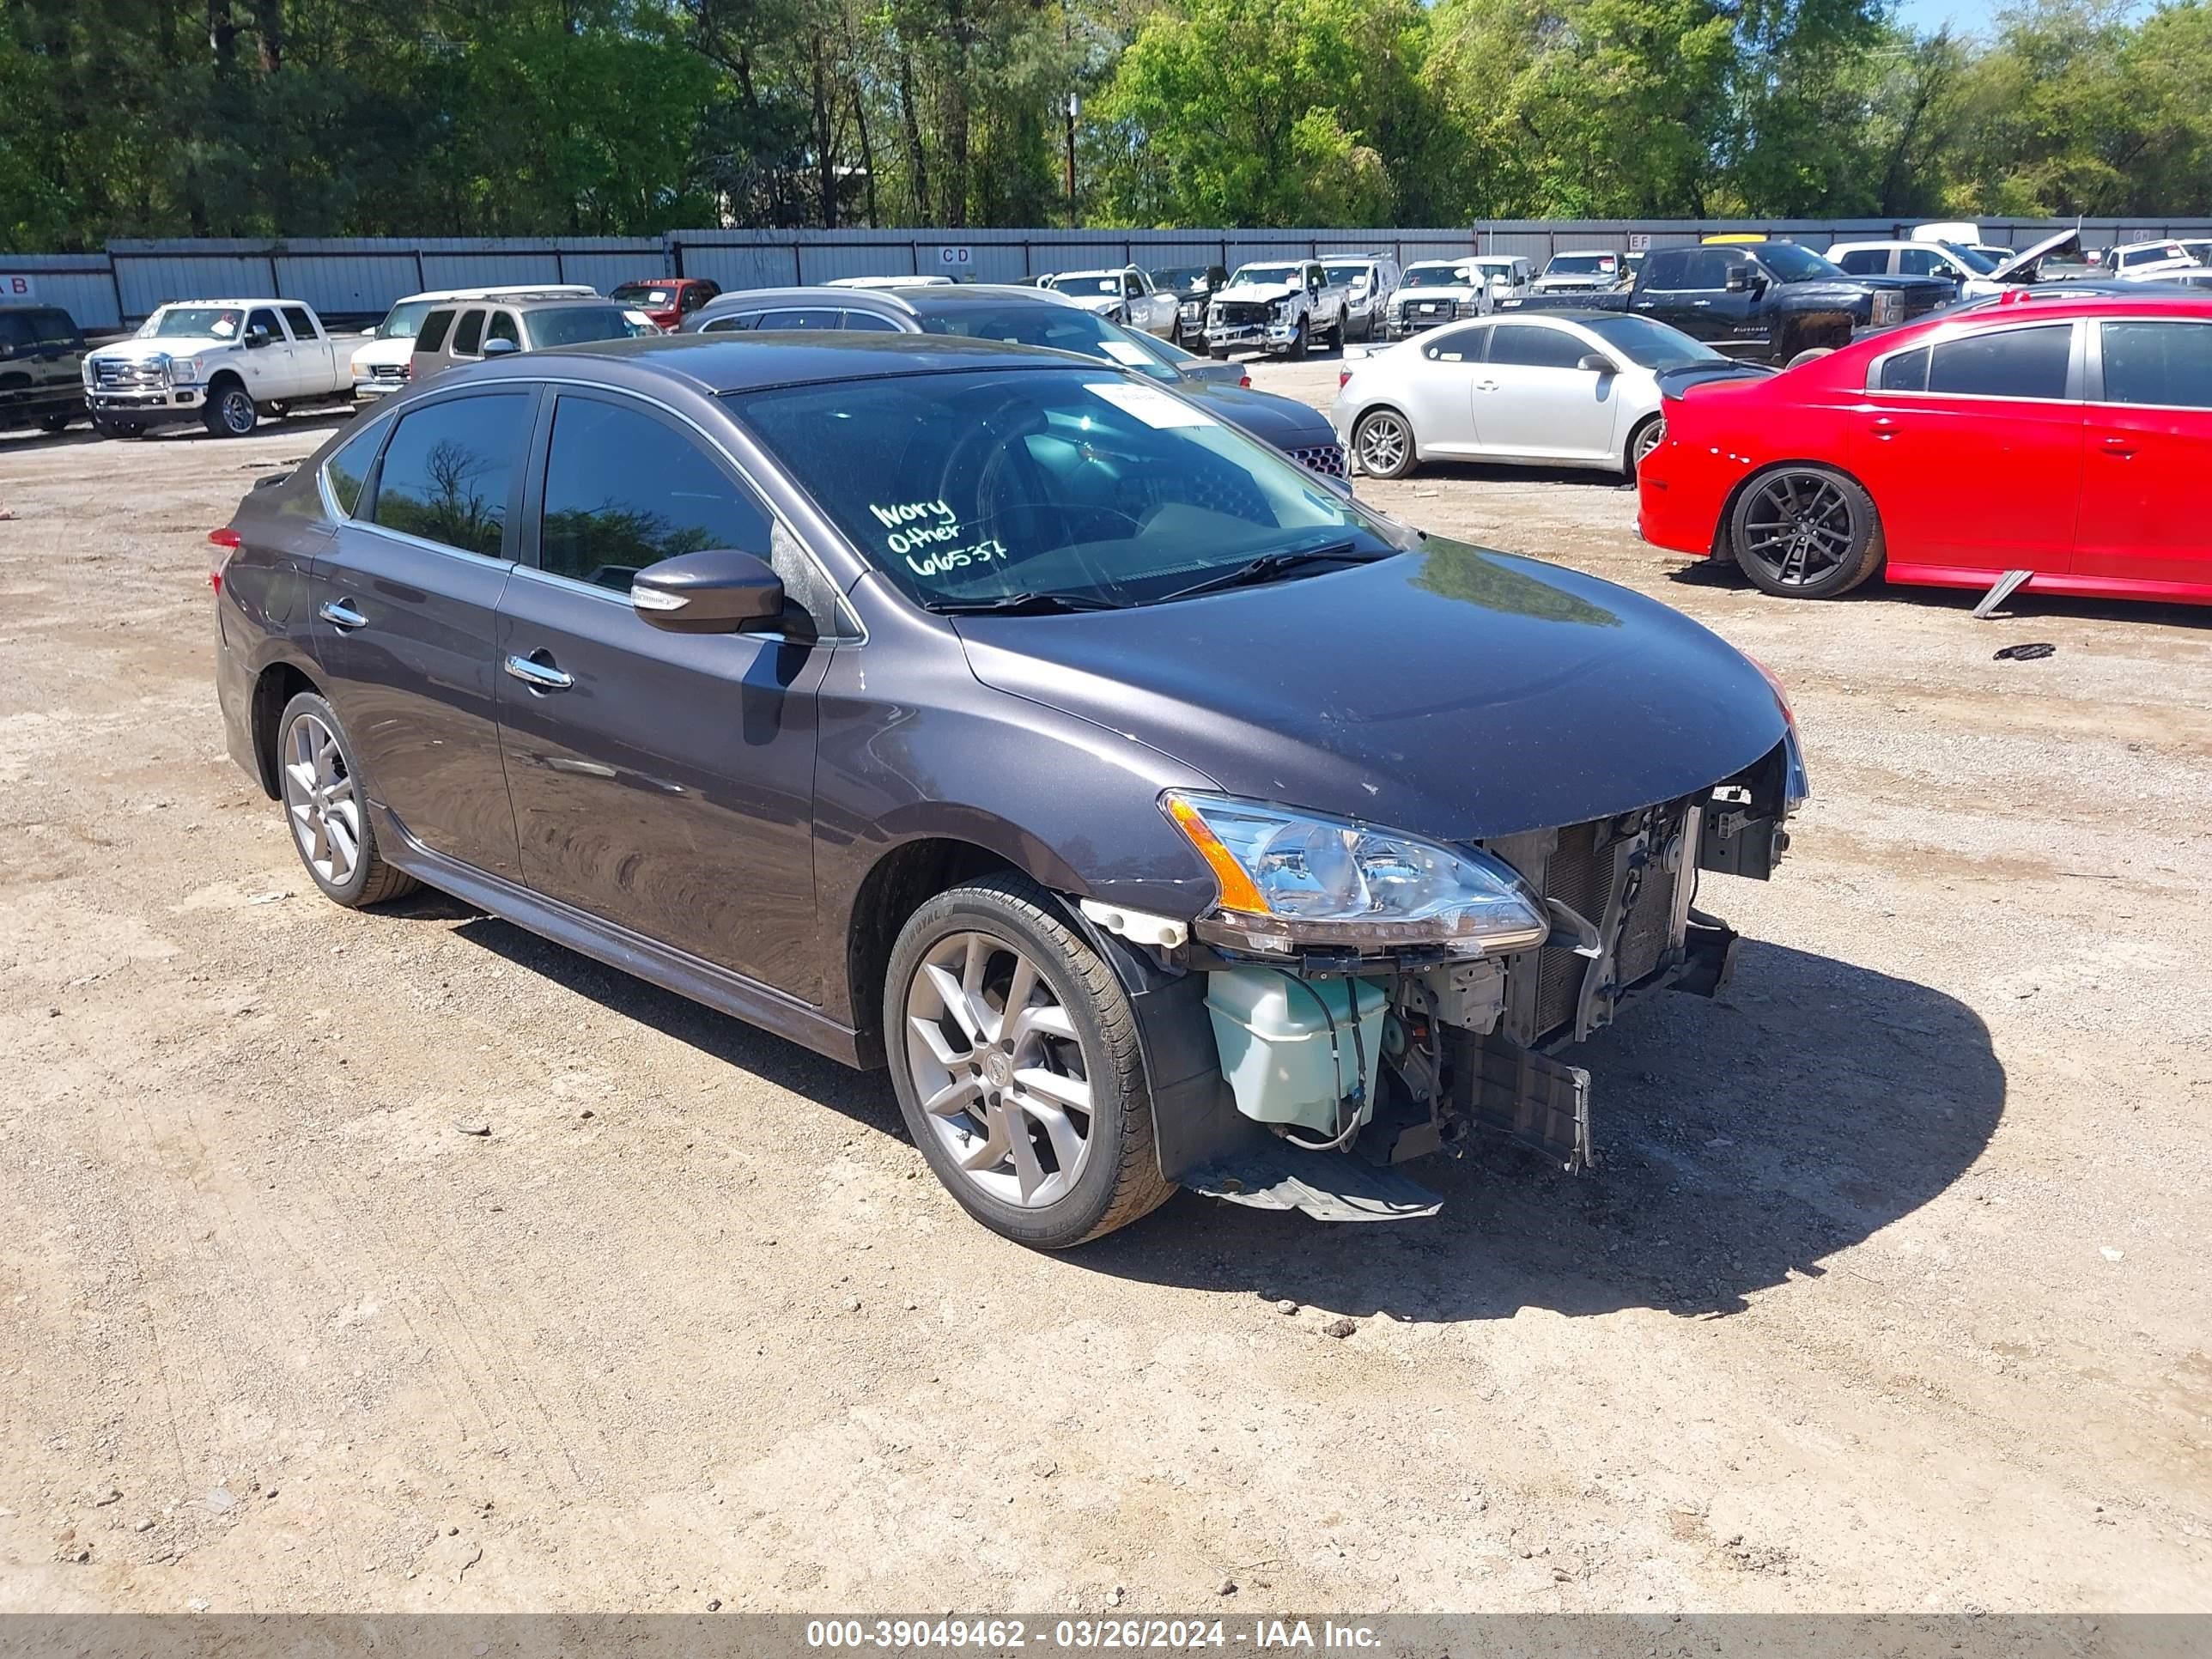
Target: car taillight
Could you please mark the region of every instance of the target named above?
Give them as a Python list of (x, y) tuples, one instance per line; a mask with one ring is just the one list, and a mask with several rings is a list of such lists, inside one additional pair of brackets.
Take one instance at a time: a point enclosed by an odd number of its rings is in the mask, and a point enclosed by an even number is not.
[(211, 531), (207, 538), (210, 544), (219, 550), (214, 556), (209, 573), (209, 583), (211, 589), (220, 593), (223, 572), (230, 555), (241, 546), (241, 538), (234, 529), (225, 526)]
[(1243, 388), (1250, 388), (1253, 383), (1248, 371), (1240, 374), (1239, 386)]
[(1340, 391), (1347, 384), (1352, 373), (1347, 366), (1340, 365), (1338, 381)]

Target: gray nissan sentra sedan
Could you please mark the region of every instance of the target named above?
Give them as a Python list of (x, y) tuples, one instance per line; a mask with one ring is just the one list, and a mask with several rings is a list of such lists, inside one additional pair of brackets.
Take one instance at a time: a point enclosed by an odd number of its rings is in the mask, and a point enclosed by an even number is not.
[(1177, 1187), (1337, 1219), (1420, 1216), (1437, 1202), (1400, 1166), (1492, 1130), (1578, 1168), (1593, 1161), (1588, 1074), (1553, 1057), (1662, 986), (1710, 993), (1726, 978), (1736, 936), (1692, 903), (1700, 871), (1767, 877), (1806, 784), (1793, 720), (1763, 670), (1672, 610), (1586, 576), (1407, 530), (1150, 380), (1024, 348), (928, 337), (763, 335), (650, 339), (538, 352), (452, 373), (381, 404), (293, 472), (253, 489), (217, 542), (218, 678), (231, 753), (283, 806), (309, 876), (337, 903), (370, 905), (425, 884), (854, 1066), (887, 1066), (916, 1145), (955, 1197), (983, 1224), (1031, 1246), (1070, 1247), (1142, 1216)]

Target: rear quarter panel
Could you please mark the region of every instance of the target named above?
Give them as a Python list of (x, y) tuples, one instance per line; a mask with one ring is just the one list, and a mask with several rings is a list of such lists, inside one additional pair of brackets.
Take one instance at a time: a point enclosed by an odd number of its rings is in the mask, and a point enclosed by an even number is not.
[(1765, 467), (1786, 461), (1811, 461), (1848, 469), (1849, 410), (1861, 401), (1856, 385), (1865, 371), (1840, 361), (1848, 355), (1855, 363), (1864, 355), (1854, 349), (1763, 380), (1698, 384), (1666, 405), (1668, 439), (1638, 471), (1638, 532), (1644, 540), (1664, 549), (1703, 556), (1717, 553), (1724, 518), (1741, 485)]

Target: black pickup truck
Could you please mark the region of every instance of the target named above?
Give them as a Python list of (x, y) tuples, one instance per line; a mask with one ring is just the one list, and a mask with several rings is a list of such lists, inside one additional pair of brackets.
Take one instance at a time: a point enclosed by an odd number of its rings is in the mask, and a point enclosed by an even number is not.
[(1625, 311), (1668, 323), (1723, 354), (1742, 360), (1785, 367), (1807, 351), (1838, 347), (1850, 342), (1855, 330), (1907, 321), (1955, 301), (1957, 289), (1949, 281), (1906, 276), (1851, 276), (1820, 255), (1793, 243), (1770, 241), (1656, 249), (1643, 261), (1632, 286), (1601, 294), (1540, 295), (1502, 299), (1498, 310), (1596, 309)]

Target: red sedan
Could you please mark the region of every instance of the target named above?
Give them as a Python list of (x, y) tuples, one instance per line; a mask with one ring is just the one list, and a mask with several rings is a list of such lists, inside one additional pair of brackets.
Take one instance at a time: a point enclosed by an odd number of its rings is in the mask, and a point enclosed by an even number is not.
[(1890, 581), (1992, 590), (2021, 572), (2028, 592), (2212, 603), (2212, 520), (2203, 486), (2212, 475), (2212, 298), (2053, 297), (2047, 290), (1937, 316), (1870, 337), (1767, 379), (1697, 384), (1665, 401), (1666, 439), (1640, 465), (1638, 533), (1656, 546), (1735, 562), (1767, 592), (1809, 599), (1836, 597), (1881, 570)]
[(720, 286), (710, 279), (677, 277), (634, 280), (611, 289), (608, 297), (638, 308), (659, 327), (672, 331), (678, 329), (682, 320), (720, 293)]

